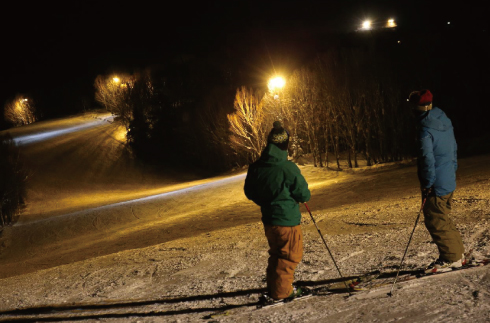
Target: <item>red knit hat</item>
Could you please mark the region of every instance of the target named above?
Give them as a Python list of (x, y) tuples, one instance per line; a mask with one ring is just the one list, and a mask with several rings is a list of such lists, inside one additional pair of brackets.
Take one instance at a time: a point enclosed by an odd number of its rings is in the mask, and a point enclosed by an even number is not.
[(419, 106), (423, 106), (430, 105), (432, 102), (433, 97), (432, 93), (428, 90), (423, 90), (419, 91), (415, 91), (410, 94), (409, 98), (409, 102)]
[(420, 92), (420, 96), (418, 104), (421, 105), (427, 105), (431, 103), (432, 103), (433, 96), (431, 92), (428, 90), (423, 90), (421, 91)]

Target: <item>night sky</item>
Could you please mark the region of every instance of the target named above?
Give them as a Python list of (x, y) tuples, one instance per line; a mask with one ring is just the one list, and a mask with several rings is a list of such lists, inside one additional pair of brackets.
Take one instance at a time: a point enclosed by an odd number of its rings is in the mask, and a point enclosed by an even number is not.
[(469, 30), (482, 30), (489, 27), (483, 10), (477, 6), (463, 5), (457, 7), (417, 1), (277, 1), (217, 1), (199, 2), (177, 1), (170, 6), (169, 2), (123, 1), (17, 2), (2, 12), (1, 25), (2, 52), (1, 95), (0, 99), (2, 103), (17, 93), (53, 93), (61, 93), (84, 94), (93, 92), (93, 81), (98, 74), (105, 74), (121, 69), (142, 68), (165, 61), (182, 54), (203, 55), (213, 55), (220, 51), (229, 51), (245, 64), (251, 75), (246, 85), (257, 86), (264, 75), (276, 69), (290, 71), (301, 66), (317, 50), (320, 34), (353, 32), (365, 18), (385, 20), (391, 17), (395, 18), (400, 30), (411, 30), (422, 33), (430, 29), (446, 27), (447, 21), (451, 21), (452, 26)]

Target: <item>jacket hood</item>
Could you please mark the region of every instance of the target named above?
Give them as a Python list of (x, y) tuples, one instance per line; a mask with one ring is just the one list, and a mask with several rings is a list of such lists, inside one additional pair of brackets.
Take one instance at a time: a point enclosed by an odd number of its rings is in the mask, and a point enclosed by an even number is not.
[(288, 152), (279, 148), (274, 144), (269, 143), (264, 150), (259, 160), (260, 162), (270, 164), (276, 164), (282, 162), (287, 161)]
[(420, 124), (424, 127), (426, 127), (440, 131), (446, 131), (453, 128), (451, 121), (441, 109), (435, 107), (423, 115), (420, 120)]

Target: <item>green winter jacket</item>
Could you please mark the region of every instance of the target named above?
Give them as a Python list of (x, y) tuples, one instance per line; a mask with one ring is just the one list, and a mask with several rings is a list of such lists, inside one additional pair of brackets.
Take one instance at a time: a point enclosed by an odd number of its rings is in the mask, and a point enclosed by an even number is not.
[(261, 207), (262, 217), (262, 223), (269, 225), (292, 226), (300, 225), (301, 215), (299, 208), (299, 203), (308, 201), (311, 195), (307, 183), (296, 164), (287, 160), (287, 151), (282, 150), (273, 144), (269, 144), (264, 150), (259, 160), (250, 165), (245, 181), (244, 190), (246, 197), (251, 200)]

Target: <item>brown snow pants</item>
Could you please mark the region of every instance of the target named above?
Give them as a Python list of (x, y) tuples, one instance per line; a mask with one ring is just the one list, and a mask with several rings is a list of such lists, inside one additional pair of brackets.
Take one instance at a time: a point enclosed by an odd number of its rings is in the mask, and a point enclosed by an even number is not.
[(303, 237), (300, 225), (291, 227), (264, 225), (265, 233), (270, 247), (269, 252), (268, 266), (266, 274), (267, 280), (267, 286), (270, 296), (275, 299), (282, 299), (286, 298), (292, 293), (295, 268), (302, 259), (303, 251)]
[(450, 262), (454, 262), (459, 260), (464, 252), (464, 248), (461, 236), (458, 230), (449, 216), (451, 208), (453, 193), (443, 196), (437, 196), (433, 193), (428, 196), (423, 209), (426, 227), (432, 237), (433, 241), (439, 249), (440, 259)]

